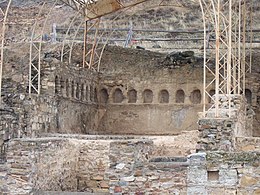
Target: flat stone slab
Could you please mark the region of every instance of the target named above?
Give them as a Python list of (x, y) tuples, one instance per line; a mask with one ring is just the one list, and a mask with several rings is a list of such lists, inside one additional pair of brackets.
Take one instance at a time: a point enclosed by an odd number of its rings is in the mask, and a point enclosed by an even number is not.
[(107, 195), (110, 193), (98, 193), (82, 192), (66, 192), (50, 191), (38, 191), (33, 193), (36, 195), (95, 195), (93, 194), (98, 195)]

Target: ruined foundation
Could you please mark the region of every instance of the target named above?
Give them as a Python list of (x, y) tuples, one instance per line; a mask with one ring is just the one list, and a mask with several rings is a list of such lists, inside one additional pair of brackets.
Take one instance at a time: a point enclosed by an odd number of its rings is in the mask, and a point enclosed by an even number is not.
[[(177, 52), (163, 53), (159, 42), (149, 42), (146, 46), (153, 46), (153, 51), (149, 51), (141, 46), (124, 48), (111, 41), (104, 49), (99, 71), (81, 66), (83, 59), (82, 53), (84, 46), (80, 40), (74, 40), (72, 49), (68, 52), (62, 53), (60, 48), (67, 49), (72, 42), (64, 43), (61, 36), (54, 41), (48, 39), (48, 35), (42, 45), (40, 81), (40, 94), (35, 89), (30, 92), (28, 82), (28, 49), (30, 45), (28, 39), (28, 30), (31, 23), (27, 23), (11, 29), (13, 24), (8, 24), (10, 29), (4, 50), (4, 71), (0, 111), (0, 195), (88, 195), (92, 194), (99, 195), (111, 194), (120, 195), (260, 195), (260, 58), (257, 50), (252, 53), (252, 72), (245, 75), (245, 94), (218, 94), (218, 117), (216, 117), (215, 96), (215, 85), (210, 84), (206, 91), (212, 98), (203, 98), (203, 60), (202, 49), (198, 48), (193, 51), (184, 51), (177, 41), (165, 44), (168, 48), (177, 47)], [(148, 17), (152, 13), (161, 20), (154, 20), (153, 27), (160, 26), (163, 22), (179, 25), (182, 20), (199, 19), (193, 15), (198, 5), (184, 18), (179, 17), (184, 12), (170, 9), (162, 10), (153, 9), (136, 18)], [(16, 0), (15, 7), (10, 17), (16, 22), (18, 16), (22, 18), (22, 13), (33, 20), (38, 11), (31, 7), (21, 8)], [(61, 16), (54, 19), (61, 21), (65, 16), (72, 20), (71, 10), (59, 5), (54, 8)], [(126, 16), (121, 16), (117, 22), (123, 26), (126, 25)], [(175, 33), (167, 33), (165, 38), (175, 38)], [(208, 113), (202, 113), (204, 100)], [(171, 14), (176, 11), (178, 17), (172, 18)], [(144, 25), (135, 21), (136, 28)], [(215, 66), (215, 60), (211, 59), (211, 67)], [(158, 16), (164, 12), (166, 19)], [(32, 70), (32, 75), (37, 78), (37, 73)], [(193, 43), (195, 47), (199, 45), (198, 41)], [(22, 33), (27, 35), (22, 41)], [(110, 26), (105, 22), (102, 27)], [(37, 79), (32, 82), (37, 85)], [(35, 59), (30, 63), (37, 63)]]

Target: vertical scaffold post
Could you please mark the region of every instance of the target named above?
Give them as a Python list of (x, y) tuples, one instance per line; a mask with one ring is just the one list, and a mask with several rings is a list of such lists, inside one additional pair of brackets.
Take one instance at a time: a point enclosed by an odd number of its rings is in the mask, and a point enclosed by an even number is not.
[(0, 35), (1, 36), (0, 38), (1, 42), (0, 61), (0, 107), (2, 103), (2, 84), (3, 70), (4, 54), (5, 35), (6, 31), (6, 22), (8, 14), (12, 1), (13, 0), (9, 0), (8, 4), (7, 5), (6, 9), (4, 12), (0, 7), (0, 13), (3, 17), (2, 27), (2, 31)]
[[(246, 43), (245, 39), (246, 35), (246, 13), (246, 5), (245, 0), (216, 0), (218, 1), (210, 0), (200, 0), (201, 9), (203, 10), (204, 32), (204, 85), (204, 93), (203, 97), (204, 101), (203, 113), (204, 117), (212, 117), (216, 118), (223, 117), (231, 117), (232, 106), (231, 101), (231, 96), (244, 94), (245, 86), (245, 57)], [(211, 28), (215, 29), (214, 35), (216, 39), (215, 45), (211, 51), (206, 49), (206, 33), (212, 33), (206, 31), (206, 26), (211, 26)], [(209, 90), (215, 89), (215, 96), (209, 93)], [(208, 105), (207, 99), (214, 104)], [(222, 101), (226, 101), (225, 106), (222, 105)], [(221, 113), (224, 108), (228, 112)], [(213, 63), (215, 60), (215, 66)]]
[[(38, 95), (41, 93), (41, 61), (42, 45), (43, 41), (47, 41), (48, 40), (43, 40), (44, 32), (46, 25), (50, 15), (54, 8), (57, 2), (57, 0), (53, 3), (51, 9), (48, 9), (48, 12), (40, 31), (36, 32), (37, 25), (40, 20), (41, 19), (39, 19), (44, 8), (46, 4), (47, 3), (43, 3), (42, 7), (41, 7), (39, 12), (38, 17), (35, 22), (33, 27), (30, 41), (30, 45), (29, 66), (29, 95), (30, 97), (33, 92)], [(37, 36), (36, 33), (40, 33)]]

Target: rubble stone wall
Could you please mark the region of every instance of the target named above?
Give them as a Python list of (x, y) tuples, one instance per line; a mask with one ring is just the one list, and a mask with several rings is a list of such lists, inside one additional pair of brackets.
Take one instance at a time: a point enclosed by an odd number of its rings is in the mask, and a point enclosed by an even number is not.
[(199, 136), (198, 147), (198, 151), (234, 151), (237, 149), (236, 142), (236, 137), (252, 137), (253, 133), (252, 126), (247, 125), (248, 122), (252, 122), (247, 120), (252, 118), (252, 114), (247, 108), (247, 103), (241, 95), (232, 95), (228, 96), (220, 95), (220, 101), (218, 110), (219, 114), (219, 117), (215, 117), (216, 112), (216, 108), (214, 106), (205, 116), (200, 118), (198, 122), (199, 126), (200, 135)]
[(65, 66), (62, 66), (60, 63), (56, 64), (51, 62), (49, 63), (44, 63), (42, 73), (41, 92), (40, 96), (34, 93), (30, 96), (22, 91), (15, 91), (17, 87), (10, 79), (4, 80), (3, 91), (3, 100), (0, 111), (0, 146), (2, 146), (3, 142), (13, 138), (30, 137), (35, 137), (42, 133), (52, 132), (67, 133), (95, 133), (98, 126), (98, 122), (97, 99), (96, 95), (98, 78), (93, 72)]
[(163, 157), (153, 153), (157, 147), (151, 137), (147, 138), (130, 139), (121, 137), (113, 140), (111, 137), (95, 139), (85, 137), (85, 139), (46, 137), (48, 138), (26, 139), (18, 139), (10, 141), (7, 153), (7, 162), (5, 168), (0, 170), (1, 193), (12, 194), (28, 194), (34, 190), (47, 191), (63, 191), (74, 192), (81, 191), (94, 193), (115, 194), (127, 194), (136, 193), (143, 194), (147, 193), (172, 194), (248, 194), (258, 194), (260, 185), (259, 162), (259, 153), (254, 151), (250, 152), (219, 152), (195, 153), (188, 156), (170, 156), (166, 153)]
[(259, 74), (255, 73), (258, 71), (254, 71), (254, 72), (247, 76), (246, 83), (246, 93), (247, 101), (251, 107), (254, 115), (251, 121), (251, 123), (253, 127), (253, 134), (255, 137), (259, 137), (260, 135), (260, 112), (260, 79)]

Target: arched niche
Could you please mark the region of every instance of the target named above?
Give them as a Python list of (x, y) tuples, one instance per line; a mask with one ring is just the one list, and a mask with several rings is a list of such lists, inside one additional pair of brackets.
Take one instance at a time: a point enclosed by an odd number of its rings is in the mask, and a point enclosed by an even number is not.
[(117, 90), (116, 88), (113, 94), (113, 103), (122, 103), (123, 99), (124, 101), (124, 96), (121, 89), (117, 88)]
[(94, 88), (94, 102), (97, 102), (97, 98), (98, 100), (97, 95), (97, 90), (98, 89)]
[(85, 97), (86, 101), (89, 101), (89, 87), (90, 86), (86, 85), (85, 92)]
[(75, 90), (75, 85), (73, 80), (71, 83), (71, 97), (74, 98)]
[(184, 103), (185, 99), (185, 93), (182, 89), (178, 89), (180, 90), (177, 90), (175, 100), (176, 103)]
[(99, 93), (99, 99), (100, 103), (101, 103), (105, 104), (108, 103), (109, 95), (107, 89), (104, 88), (100, 90)]
[(90, 92), (89, 96), (90, 94), (90, 101), (93, 102), (94, 100), (94, 89), (92, 85), (90, 85), (90, 89), (89, 94)]
[(65, 84), (66, 96), (69, 97), (69, 80), (67, 78)]
[(62, 95), (64, 95), (65, 87), (65, 82), (63, 78), (60, 79), (60, 83), (61, 91)]
[(252, 104), (252, 91), (249, 89), (245, 89), (245, 96), (248, 104)]
[(128, 96), (128, 103), (136, 103), (137, 101), (137, 91), (134, 89), (130, 89), (132, 90), (129, 90), (127, 94)]
[(153, 101), (153, 92), (149, 89), (147, 89), (143, 91), (143, 103), (152, 103)]
[(166, 90), (161, 90), (159, 94), (159, 103), (169, 103), (169, 92)]
[(84, 101), (85, 99), (85, 85), (83, 82), (81, 85), (81, 101)]
[(79, 83), (76, 83), (76, 99), (79, 99), (80, 90), (79, 85)]
[(55, 76), (55, 87), (54, 85), (55, 90), (54, 90), (56, 95), (57, 94), (59, 93), (59, 86), (60, 88), (59, 84), (60, 85), (58, 76)]
[(190, 101), (194, 104), (200, 104), (201, 102), (201, 91), (198, 89), (197, 89), (193, 91), (192, 92), (190, 96)]

